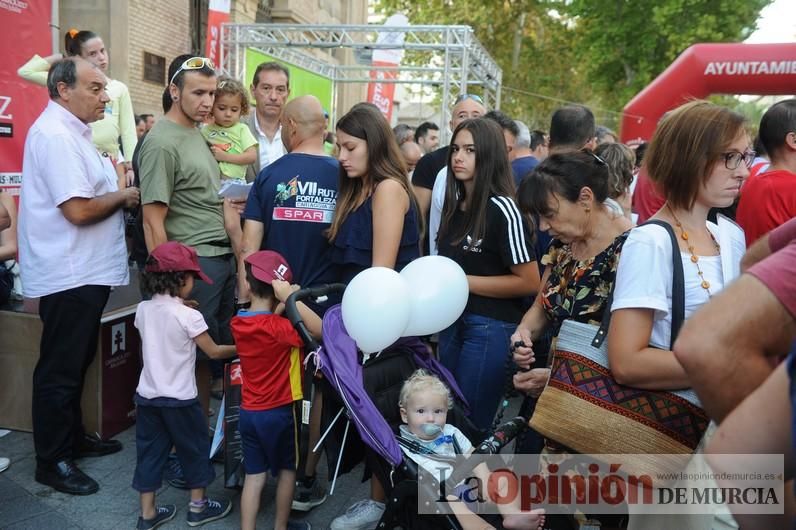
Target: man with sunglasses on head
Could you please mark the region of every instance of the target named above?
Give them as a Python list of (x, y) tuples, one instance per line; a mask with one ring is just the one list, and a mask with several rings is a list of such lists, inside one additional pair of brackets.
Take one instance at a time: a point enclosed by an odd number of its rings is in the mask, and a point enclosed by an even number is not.
[(759, 129), (759, 139), (769, 156), (771, 163), (766, 171), (748, 179), (741, 190), (736, 219), (745, 231), (747, 246), (751, 246), (760, 237), (796, 216), (796, 98), (780, 102), (770, 107), (762, 117)]
[[(419, 208), (424, 217), (428, 221), (432, 198), (432, 193), (438, 173), (446, 167), (448, 147), (447, 145), (425, 155), (418, 161), (412, 176), (412, 182)], [(480, 96), (472, 94), (460, 94), (456, 99), (451, 112), (450, 127), (451, 132), (464, 120), (483, 116), (487, 111)], [(430, 223), (426, 221), (426, 233), (424, 238), (427, 243), (423, 245), (424, 253), (429, 253), (430, 249), (436, 249), (436, 243), (429, 238)], [(436, 238), (436, 230), (432, 237)]]
[[(212, 62), (206, 58), (181, 55), (172, 62), (169, 69), (169, 84), (164, 95), (172, 100), (170, 108), (146, 136), (139, 157), (139, 171), (144, 234), (148, 252), (166, 241), (177, 241), (196, 249), (201, 267), (213, 284), (197, 279), (189, 298), (198, 302), (198, 308), (208, 325), (210, 335), (217, 344), (232, 344), (232, 337), (229, 325), (234, 309), (235, 259), (224, 225), (222, 200), (218, 195), (220, 180), (219, 166), (198, 127), (210, 114), (214, 100), (217, 78)], [(196, 370), (199, 398), (206, 410), (209, 402), (210, 372), (208, 358), (198, 350)]]

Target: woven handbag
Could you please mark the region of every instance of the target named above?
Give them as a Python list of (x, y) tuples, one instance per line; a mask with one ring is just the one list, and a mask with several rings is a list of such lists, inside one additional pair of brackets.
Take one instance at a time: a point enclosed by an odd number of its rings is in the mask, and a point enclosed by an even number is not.
[[(637, 462), (624, 461), (626, 468), (649, 472), (681, 464), (683, 459), (663, 456), (691, 454), (696, 450), (708, 426), (709, 419), (692, 390), (660, 391), (638, 389), (617, 383), (608, 367), (607, 347), (604, 343), (610, 321), (610, 307), (613, 297), (613, 287), (600, 326), (565, 320), (559, 332), (548, 383), (540, 396), (530, 425), (544, 436), (579, 453), (656, 455), (639, 458)], [(684, 320), (684, 285), (682, 261), (675, 233), (668, 224), (653, 220), (646, 224), (657, 224), (667, 229), (673, 244), (672, 331), (670, 348), (674, 342)]]

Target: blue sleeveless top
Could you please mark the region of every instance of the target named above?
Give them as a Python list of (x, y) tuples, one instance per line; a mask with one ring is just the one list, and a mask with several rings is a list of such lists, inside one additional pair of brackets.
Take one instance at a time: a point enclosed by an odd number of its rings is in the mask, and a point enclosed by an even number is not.
[[(373, 254), (373, 223), (372, 194), (364, 203), (350, 213), (341, 226), (333, 243), (332, 254), (332, 261), (339, 266), (342, 283), (348, 283), (360, 272), (372, 266)], [(411, 261), (419, 257), (419, 230), (417, 214), (414, 206), (410, 201), (410, 207), (405, 215), (402, 233), (397, 256), (395, 270), (399, 271)]]

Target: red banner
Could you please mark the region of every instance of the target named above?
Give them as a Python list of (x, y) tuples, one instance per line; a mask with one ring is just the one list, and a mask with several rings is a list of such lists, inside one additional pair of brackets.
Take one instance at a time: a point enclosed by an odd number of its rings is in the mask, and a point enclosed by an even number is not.
[[(377, 106), (389, 123), (392, 115), (395, 87), (395, 83), (382, 81), (396, 79), (397, 71), (383, 71), (378, 67), (395, 67), (399, 66), (403, 56), (403, 45), (405, 34), (402, 30), (393, 32), (380, 32), (377, 38), (377, 45), (394, 45), (396, 48), (377, 48), (373, 51), (372, 62), (374, 69), (370, 71), (370, 76), (373, 81), (368, 84), (368, 97), (367, 101)], [(394, 14), (385, 21), (384, 27), (406, 28), (409, 24), (408, 20), (404, 14)]]
[[(367, 101), (378, 107), (380, 111), (384, 114), (388, 122), (390, 122), (392, 113), (395, 88), (395, 83), (384, 83), (380, 81), (384, 79), (394, 79), (396, 76), (396, 72), (392, 71), (370, 70), (370, 76), (374, 81), (368, 84), (368, 92)], [(393, 63), (373, 60), (372, 65), (377, 68), (380, 66), (394, 67), (399, 65)]]
[(206, 35), (206, 49), (205, 56), (211, 59), (215, 65), (219, 65), (221, 60), (220, 53), (221, 26), (223, 22), (228, 22), (230, 17), (230, 0), (210, 0), (208, 12), (208, 23)]
[(46, 89), (32, 84), (20, 78), (16, 71), (35, 54), (46, 56), (52, 53), (51, 31), (49, 25), (51, 18), (51, 1), (41, 1), (0, 0), (0, 27), (8, 29), (0, 32), (0, 50), (4, 50), (0, 57), (0, 189), (6, 189), (13, 194), (18, 194), (21, 183), (22, 162), (26, 135), (29, 128), (47, 104), (48, 98)]

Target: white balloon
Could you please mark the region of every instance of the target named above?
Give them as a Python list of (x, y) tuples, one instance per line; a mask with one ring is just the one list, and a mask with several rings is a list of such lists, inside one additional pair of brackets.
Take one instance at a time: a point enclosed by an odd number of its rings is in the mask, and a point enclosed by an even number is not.
[(359, 349), (368, 354), (380, 351), (400, 338), (409, 320), (410, 308), (407, 283), (405, 279), (393, 269), (382, 267), (373, 267), (363, 271), (353, 278), (344, 292), (342, 303), (342, 312), (343, 322), (350, 337), (356, 342)]
[(437, 255), (422, 257), (411, 262), (401, 271), (401, 275), (406, 279), (409, 285), (409, 294), (411, 310), (408, 324), (401, 336), (419, 336), (432, 334), (445, 329), (455, 322), (465, 309), (469, 295), (469, 287), (465, 273), (456, 262), (446, 257)]

